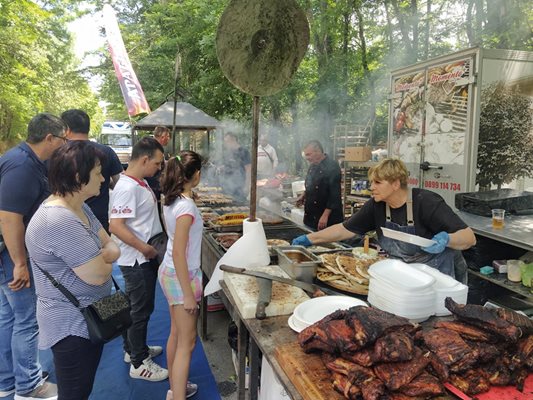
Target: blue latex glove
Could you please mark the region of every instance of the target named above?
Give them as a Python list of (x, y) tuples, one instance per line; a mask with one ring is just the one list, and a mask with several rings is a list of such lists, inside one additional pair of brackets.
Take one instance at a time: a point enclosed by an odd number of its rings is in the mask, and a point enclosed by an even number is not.
[(307, 235), (302, 235), (297, 237), (292, 240), (292, 245), (296, 245), (303, 246), (307, 247), (312, 245), (312, 242), (308, 239)]
[(425, 251), (432, 254), (437, 254), (443, 252), (445, 249), (450, 240), (449, 236), (450, 235), (446, 232), (443, 231), (438, 233), (431, 239), (436, 242), (436, 243), (430, 246), (421, 248)]

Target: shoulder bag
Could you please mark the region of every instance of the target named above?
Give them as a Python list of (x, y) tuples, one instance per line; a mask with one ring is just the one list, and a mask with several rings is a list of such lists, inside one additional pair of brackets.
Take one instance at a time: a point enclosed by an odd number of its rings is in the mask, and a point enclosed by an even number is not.
[(163, 231), (155, 235), (148, 240), (147, 244), (153, 246), (157, 251), (158, 255), (154, 258), (157, 262), (157, 267), (162, 263), (166, 250), (167, 246), (168, 238), (167, 234)]
[(90, 339), (92, 343), (99, 344), (105, 343), (119, 336), (132, 325), (132, 321), (130, 313), (131, 309), (128, 297), (124, 292), (122, 292), (116, 281), (112, 278), (116, 291), (112, 294), (101, 299), (93, 303), (86, 307), (82, 308), (77, 298), (67, 289), (47, 272), (37, 265), (37, 266), (53, 284), (53, 286), (60, 290), (71, 303), (80, 310), (87, 324)]

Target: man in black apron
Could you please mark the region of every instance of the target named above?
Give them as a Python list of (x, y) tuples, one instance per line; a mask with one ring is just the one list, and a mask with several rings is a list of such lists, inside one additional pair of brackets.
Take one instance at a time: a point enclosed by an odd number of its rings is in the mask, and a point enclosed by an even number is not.
[(311, 140), (304, 148), (304, 155), (306, 159), (310, 164), (308, 172), (305, 181), (305, 193), (298, 199), (297, 204), (304, 204), (304, 224), (314, 230), (320, 230), (343, 221), (343, 212), (341, 196), (341, 171), (338, 163), (325, 154), (319, 141)]
[[(424, 263), (462, 282), (466, 282), (467, 276), (466, 271), (467, 267), (461, 253), (475, 244), (476, 240), (473, 232), (453, 211), (438, 194), (427, 190), (415, 188), (410, 190), (407, 185), (408, 172), (402, 160), (386, 158), (369, 170), (369, 177), (371, 181), (372, 199), (366, 202), (360, 210), (344, 223), (335, 225), (323, 231), (301, 236), (293, 240), (293, 244), (307, 245), (348, 239), (356, 234), (363, 235), (370, 231), (377, 230), (379, 245), (393, 258), (400, 259), (408, 263)], [(431, 239), (437, 242), (429, 247), (421, 247), (382, 236), (382, 227)]]

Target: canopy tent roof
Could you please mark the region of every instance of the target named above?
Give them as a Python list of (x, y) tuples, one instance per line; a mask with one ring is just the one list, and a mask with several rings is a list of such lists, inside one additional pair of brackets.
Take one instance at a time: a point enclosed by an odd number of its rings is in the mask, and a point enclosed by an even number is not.
[[(176, 102), (176, 128), (187, 129), (210, 130), (215, 129), (220, 126), (220, 122), (216, 119), (210, 116), (201, 110), (186, 102)], [(158, 126), (165, 126), (171, 129), (173, 124), (173, 117), (174, 101), (167, 101), (155, 110), (142, 119), (135, 123), (134, 129), (145, 130), (153, 130)]]

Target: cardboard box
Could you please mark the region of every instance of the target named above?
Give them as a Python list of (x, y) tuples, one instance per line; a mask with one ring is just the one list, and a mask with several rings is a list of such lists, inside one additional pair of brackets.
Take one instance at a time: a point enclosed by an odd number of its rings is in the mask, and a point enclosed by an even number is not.
[(360, 161), (362, 162), (371, 160), (372, 154), (372, 148), (368, 146), (363, 147), (345, 147), (345, 161)]

